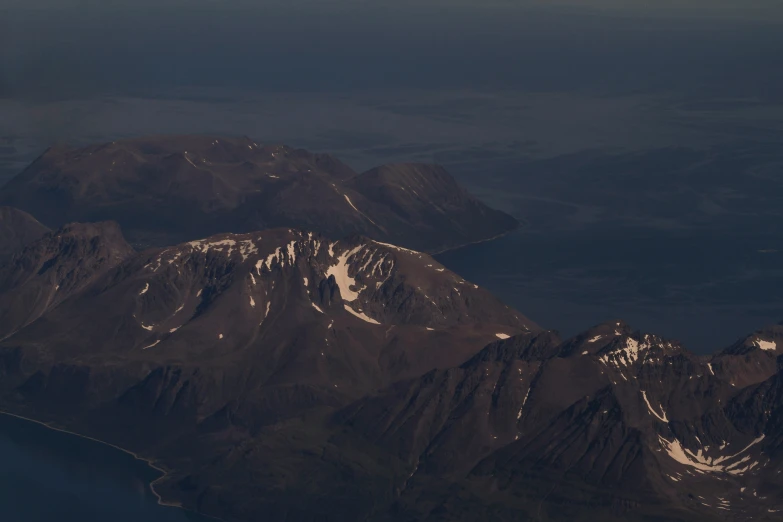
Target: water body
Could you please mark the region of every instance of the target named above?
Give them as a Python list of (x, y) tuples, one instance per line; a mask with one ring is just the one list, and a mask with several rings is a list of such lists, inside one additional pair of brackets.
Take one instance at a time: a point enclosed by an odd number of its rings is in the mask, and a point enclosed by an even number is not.
[(206, 522), (211, 519), (193, 514), (177, 508), (158, 505), (157, 498), (149, 487), (150, 482), (160, 476), (160, 472), (129, 454), (109, 446), (74, 435), (49, 429), (39, 424), (10, 416), (0, 414), (0, 497), (0, 520), (11, 522)]
[(467, 279), (482, 286), (545, 328), (558, 330), (565, 338), (602, 322), (621, 318), (637, 329), (682, 342), (685, 347), (697, 353), (714, 353), (757, 329), (780, 321), (783, 304), (778, 296), (783, 295), (783, 241), (779, 237), (723, 236), (718, 234), (682, 235), (644, 230), (619, 234), (545, 234), (522, 229), (499, 239), (454, 250), (437, 256), (441, 263)]

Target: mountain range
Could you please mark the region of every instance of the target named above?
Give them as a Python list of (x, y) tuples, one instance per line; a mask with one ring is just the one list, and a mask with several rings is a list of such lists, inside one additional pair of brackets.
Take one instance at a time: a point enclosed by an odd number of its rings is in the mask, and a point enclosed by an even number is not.
[(303, 229), (339, 238), (357, 234), (427, 252), (436, 252), (498, 236), (519, 226), (512, 216), (486, 206), (461, 188), (441, 166), (421, 164), (386, 165), (358, 174), (332, 156), (283, 146), (259, 144), (250, 139), (201, 136), (168, 136), (126, 140), (74, 149), (66, 147), (52, 147), (0, 190), (0, 205), (9, 205), (28, 212), (53, 229), (71, 222), (117, 221), (133, 244), (143, 247), (168, 245), (226, 232), (241, 233), (280, 227)]
[[(0, 264), (0, 409), (116, 444), (153, 461), (167, 473), (153, 486), (163, 500), (230, 521), (631, 521), (774, 521), (783, 515), (783, 325), (773, 325), (749, 334), (710, 356), (695, 356), (677, 342), (636, 330), (621, 320), (610, 320), (567, 340), (543, 328), (422, 252), (350, 230), (341, 237), (291, 225), (253, 231), (223, 232), (147, 248), (125, 240), (123, 227), (112, 221), (45, 226), (24, 212), (9, 208), (0, 212), (0, 240), (8, 256)], [(330, 163), (334, 178), (393, 208), (384, 187), (412, 176), (410, 167), (384, 167), (358, 181), (349, 169)], [(416, 175), (439, 176), (439, 168), (416, 168)]]

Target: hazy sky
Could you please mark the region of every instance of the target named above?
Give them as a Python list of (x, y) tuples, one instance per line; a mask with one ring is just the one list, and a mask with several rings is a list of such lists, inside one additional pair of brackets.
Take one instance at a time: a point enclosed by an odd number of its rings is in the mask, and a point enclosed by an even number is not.
[[(105, 94), (152, 93), (158, 97), (173, 86), (216, 86), (290, 92), (350, 91), (408, 88), (434, 89), (451, 88), (503, 89), (572, 92), (576, 90), (617, 94), (666, 90), (703, 91), (705, 95), (778, 96), (783, 32), (768, 15), (763, 22), (743, 20), (737, 17), (710, 18), (707, 13), (724, 12), (710, 2), (685, 2), (700, 16), (679, 18), (641, 16), (642, 6), (626, 17), (628, 7), (608, 9), (611, 14), (586, 12), (584, 3), (578, 9), (532, 8), (518, 5), (430, 1), (411, 3), (344, 0), (325, 2), (306, 0), (263, 2), (188, 0), (100, 2), (98, 7), (75, 7), (98, 2), (56, 1), (58, 9), (44, 8), (44, 0), (24, 1), (0, 17), (0, 97), (22, 99), (88, 97)], [(742, 13), (754, 12), (745, 1)]]
[(327, 2), (320, 0), (151, 0), (142, 1), (122, 0), (4, 0), (0, 7), (28, 8), (73, 7), (81, 8), (98, 6), (114, 8), (118, 6), (130, 6), (144, 7), (168, 5), (187, 7), (215, 6), (224, 7), (250, 6), (256, 9), (262, 9), (270, 5), (285, 5), (295, 4), (305, 6), (371, 5), (375, 7), (390, 6), (396, 8), (403, 8), (411, 6), (432, 5), (448, 7), (466, 7), (474, 9), (505, 7), (515, 8), (563, 6), (584, 8), (655, 12), (682, 12), (696, 10), (707, 12), (735, 12), (767, 9), (771, 11), (780, 10), (780, 3), (774, 0), (674, 0), (474, 0), (375, 0), (371, 2), (367, 0), (331, 0)]

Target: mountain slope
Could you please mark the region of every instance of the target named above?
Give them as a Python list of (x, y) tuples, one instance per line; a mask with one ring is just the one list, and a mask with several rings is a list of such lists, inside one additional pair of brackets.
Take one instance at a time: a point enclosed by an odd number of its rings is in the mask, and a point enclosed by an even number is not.
[(496, 236), (517, 227), (517, 222), (506, 214), (491, 209), (466, 193), (442, 168), (415, 164), (382, 167), (360, 175), (330, 156), (279, 146), (260, 145), (247, 138), (219, 138), (200, 136), (175, 136), (125, 140), (78, 149), (52, 148), (0, 190), (0, 202), (25, 209), (52, 227), (75, 221), (117, 220), (133, 244), (161, 246), (229, 231), (241, 233), (276, 227), (293, 227), (340, 237), (357, 234), (419, 250), (434, 252)]
[(382, 166), (370, 170), (347, 181), (346, 185), (355, 190), (373, 204), (373, 217), (379, 222), (399, 222), (397, 226), (387, 228), (392, 242), (405, 243), (404, 231), (407, 227), (414, 226), (428, 236), (441, 235), (441, 244), (434, 249), (445, 249), (451, 244), (462, 244), (482, 238), (490, 230), (502, 232), (515, 228), (517, 224), (513, 218), (499, 211), (488, 208), (470, 195), (440, 166), (408, 163)]
[(25, 246), (44, 235), (49, 229), (39, 222), (28, 213), (12, 207), (0, 207), (0, 263), (6, 262), (12, 255)]
[[(357, 237), (335, 242), (311, 233), (281, 228), (252, 234), (220, 236), (136, 254), (122, 241), (114, 225), (72, 225), (32, 245), (5, 272), (0, 303), (5, 303), (2, 327), (6, 338), (1, 345), (40, 369), (36, 374), (17, 367), (16, 384), (43, 400), (55, 393), (62, 400), (69, 394), (49, 384), (58, 368), (79, 368), (93, 375), (111, 367), (126, 374), (115, 382), (136, 380), (140, 386), (160, 386), (149, 379), (152, 371), (198, 375), (192, 414), (204, 418), (234, 402), (234, 414), (249, 425), (296, 412), (296, 408), (339, 405), (397, 379), (420, 374), (432, 368), (458, 365), (491, 340), (537, 329), (534, 324), (487, 293), (445, 269), (427, 255)], [(73, 405), (104, 401), (118, 390), (89, 382), (88, 389), (72, 390)], [(13, 304), (31, 301), (24, 309)]]
[(472, 520), (773, 521), (783, 513), (783, 372), (783, 325), (762, 328), (711, 357), (693, 355), (678, 343), (637, 331), (621, 321), (604, 322), (564, 342), (423, 253), (355, 235), (336, 241), (316, 233), (288, 228), (217, 236), (139, 252), (129, 247), (115, 223), (70, 224), (29, 244), (0, 270), (0, 408), (118, 444), (156, 461), (169, 472), (155, 487), (163, 497), (227, 520), (312, 521)]
[[(0, 401), (4, 409), (54, 422), (160, 459), (177, 471), (157, 487), (183, 499), (193, 490), (178, 481), (195, 481), (194, 470), (208, 473), (201, 481), (208, 488), (235, 480), (216, 479), (225, 465), (237, 479), (256, 468), (259, 458), (272, 457), (275, 461), (264, 469), (276, 470), (286, 459), (299, 459), (327, 443), (333, 429), (319, 419), (357, 399), (399, 379), (412, 378), (432, 369), (459, 365), (492, 340), (538, 329), (534, 324), (481, 289), (445, 269), (426, 254), (356, 236), (335, 242), (313, 233), (283, 228), (242, 235), (227, 234), (135, 254), (111, 222), (92, 225), (71, 224), (29, 246), (3, 273), (0, 302), (17, 303), (21, 296), (48, 296), (52, 299), (30, 299), (29, 311), (21, 319), (9, 314), (2, 317), (6, 338), (0, 342)], [(284, 447), (237, 457), (237, 445), (251, 447), (263, 440), (266, 449), (275, 435), (285, 437)], [(341, 484), (327, 467), (338, 463), (326, 457), (312, 471), (334, 485)], [(310, 419), (301, 442), (288, 445), (291, 429), (301, 433), (303, 419)], [(338, 446), (337, 455), (371, 464), (372, 460)], [(218, 493), (197, 488), (205, 510)], [(236, 505), (242, 519), (249, 513), (248, 499), (260, 497), (254, 493)], [(262, 479), (233, 489), (238, 494), (265, 483)]]
[(30, 324), (88, 286), (102, 275), (132, 256), (135, 252), (125, 241), (116, 223), (106, 222), (94, 224), (71, 224), (53, 232), (48, 233), (19, 252), (0, 268), (0, 339), (4, 339), (20, 329)]
[[(704, 520), (774, 520), (781, 505), (778, 471), (782, 465), (775, 441), (780, 437), (779, 372), (739, 392), (735, 380), (744, 362), (724, 375), (711, 369), (720, 363), (692, 355), (677, 345), (651, 335), (632, 332), (623, 322), (603, 324), (561, 344), (550, 334), (526, 334), (490, 345), (458, 369), (436, 371), (411, 381), (401, 382), (340, 412), (336, 421), (403, 462), (409, 475), (401, 477), (397, 509), (411, 519), (472, 520), (477, 518), (571, 520)], [(723, 368), (733, 368), (725, 353), (716, 356)], [(774, 327), (748, 337), (773, 338)], [(762, 349), (748, 342), (747, 350), (771, 351)]]

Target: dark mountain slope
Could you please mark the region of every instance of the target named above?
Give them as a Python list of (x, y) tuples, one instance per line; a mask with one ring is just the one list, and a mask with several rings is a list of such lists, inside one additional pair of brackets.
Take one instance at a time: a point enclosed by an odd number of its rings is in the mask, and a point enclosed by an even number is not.
[(0, 202), (27, 210), (51, 227), (74, 221), (117, 220), (133, 243), (160, 246), (228, 231), (240, 233), (276, 227), (292, 227), (320, 232), (334, 238), (357, 234), (425, 251), (438, 251), (489, 238), (517, 227), (512, 217), (489, 208), (465, 192), (442, 168), (424, 165), (402, 165), (380, 168), (358, 176), (349, 168), (330, 156), (279, 146), (260, 145), (247, 138), (218, 138), (199, 136), (176, 136), (126, 140), (78, 149), (52, 148), (0, 190)]
[(677, 345), (651, 335), (634, 333), (624, 323), (606, 323), (560, 345), (550, 334), (526, 335), (492, 344), (458, 369), (436, 371), (416, 380), (400, 384), (346, 408), (337, 419), (377, 447), (384, 447), (410, 470), (401, 487), (397, 506), (408, 519), (469, 520), (477, 518), (571, 520), (685, 520), (722, 520), (729, 514), (733, 520), (774, 520), (780, 497), (760, 493), (779, 491), (779, 456), (771, 439), (779, 418), (777, 372), (769, 380), (742, 390), (712, 370), (708, 360), (694, 356)]
[[(269, 469), (268, 478), (231, 487), (233, 492), (250, 495), (235, 504), (242, 519), (262, 501), (274, 503), (273, 511), (292, 509), (257, 489), (265, 484), (272, 486), (292, 461), (330, 486), (347, 492), (340, 480), (347, 466), (366, 465), (380, 473), (391, 461), (352, 435), (349, 450), (331, 439), (336, 429), (323, 421), (324, 415), (394, 381), (461, 364), (489, 342), (538, 328), (483, 290), (443, 268), (428, 255), (359, 237), (334, 242), (312, 233), (283, 228), (244, 235), (227, 234), (136, 254), (122, 239), (115, 224), (70, 225), (30, 246), (5, 270), (0, 300), (17, 301), (19, 295), (55, 295), (42, 306), (40, 298), (23, 322), (4, 318), (9, 334), (0, 344), (0, 368), (3, 408), (63, 425), (162, 459), (169, 466), (183, 466), (159, 488), (184, 499), (197, 490), (200, 500), (190, 500), (205, 509), (224, 494), (210, 488), (227, 486), (256, 469)], [(331, 455), (312, 463), (307, 455), (331, 447)], [(373, 492), (384, 479), (368, 477)], [(339, 495), (321, 505), (343, 505)], [(354, 442), (370, 454), (352, 449)], [(313, 505), (297, 507), (308, 514)], [(352, 502), (362, 512), (368, 506)], [(334, 512), (346, 515), (345, 505)], [(355, 494), (368, 492), (363, 484)], [(243, 455), (241, 448), (256, 448)]]
[[(9, 305), (3, 327), (9, 332), (2, 345), (39, 369), (35, 374), (19, 366), (13, 380), (39, 400), (66, 399), (68, 394), (51, 383), (65, 367), (89, 373), (84, 387), (72, 391), (72, 405), (105, 403), (119, 392), (113, 385), (106, 389), (92, 378), (108, 369), (127, 373), (114, 382), (138, 382), (131, 394), (138, 408), (160, 408), (161, 393), (174, 393), (189, 375), (190, 415), (199, 418), (210, 416), (231, 404), (232, 414), (250, 427), (312, 406), (342, 404), (397, 379), (418, 375), (432, 368), (458, 365), (491, 340), (536, 328), (534, 324), (478, 287), (445, 270), (429, 256), (358, 237), (335, 242), (311, 233), (282, 229), (242, 235), (224, 235), (136, 255), (118, 239), (116, 226), (73, 225), (30, 246), (7, 272), (0, 302), (19, 302), (20, 296), (36, 296), (21, 320), (9, 315), (20, 308)], [(137, 404), (145, 395), (151, 402)]]
[(778, 357), (783, 354), (783, 326), (775, 325), (760, 330), (739, 340), (716, 356), (712, 358), (710, 369), (731, 383), (734, 387), (741, 388), (765, 381), (779, 371)]
[(516, 337), (514, 341), (501, 341), (494, 343), (459, 368), (431, 372), (417, 380), (398, 383), (387, 393), (367, 399), (342, 412), (338, 419), (362, 434), (374, 444), (385, 448), (397, 458), (409, 464), (411, 476), (421, 471), (447, 474), (465, 472), (476, 462), (492, 450), (513, 441), (518, 435), (519, 415), (527, 398), (526, 392), (540, 368), (541, 360), (531, 356), (529, 361), (519, 355), (535, 351), (538, 347), (557, 345), (551, 332)]
[(101, 276), (135, 254), (132, 248), (125, 241), (116, 223), (107, 222), (94, 224), (72, 224), (46, 234), (20, 251), (0, 268), (0, 339), (4, 339), (20, 329), (30, 324), (91, 284)]
[(96, 437), (158, 460), (170, 473), (155, 486), (164, 497), (229, 520), (310, 521), (474, 520), (773, 521), (783, 512), (783, 414), (781, 325), (761, 329), (712, 357), (695, 356), (675, 342), (634, 330), (621, 321), (605, 322), (565, 342), (421, 253), (356, 235), (335, 242), (315, 233), (285, 228), (242, 234), (226, 234), (137, 253), (125, 242), (116, 224), (69, 225), (28, 245), (0, 271), (0, 328), (0, 407)]
[(435, 249), (445, 249), (451, 244), (464, 244), (470, 238), (480, 238), (489, 230), (497, 230), (501, 233), (517, 226), (516, 220), (504, 213), (489, 208), (471, 196), (440, 166), (419, 164), (397, 164), (378, 167), (357, 176), (345, 183), (374, 204), (373, 216), (383, 216), (378, 222), (399, 222), (398, 226), (389, 228), (390, 241), (405, 244), (405, 229), (414, 226), (429, 237), (442, 233), (441, 244)]
[(0, 264), (7, 262), (14, 254), (25, 246), (38, 239), (50, 230), (39, 222), (28, 213), (12, 207), (0, 207)]

